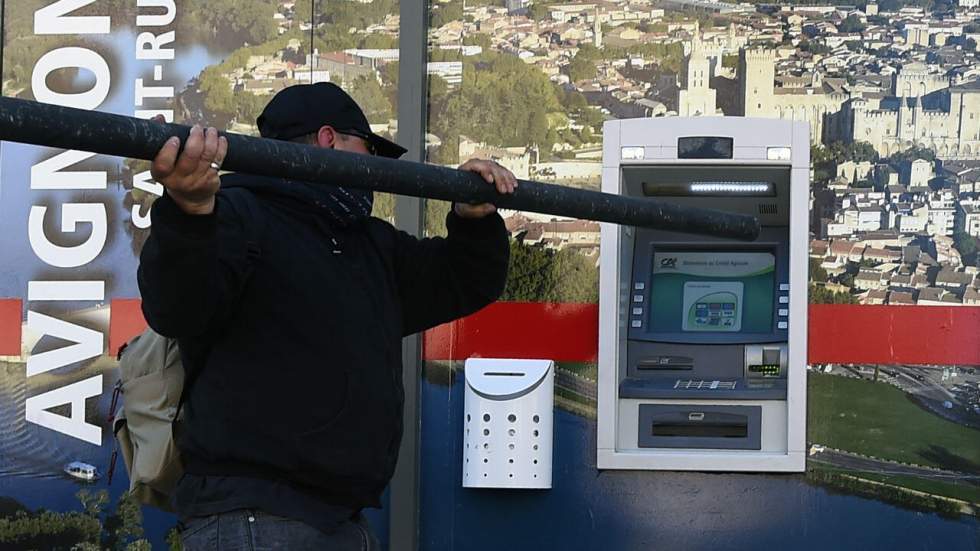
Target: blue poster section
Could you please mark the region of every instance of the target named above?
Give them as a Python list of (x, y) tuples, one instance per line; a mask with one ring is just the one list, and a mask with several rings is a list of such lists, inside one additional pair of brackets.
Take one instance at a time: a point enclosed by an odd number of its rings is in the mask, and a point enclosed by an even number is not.
[(552, 490), (509, 490), (463, 489), (461, 483), (464, 378), (457, 372), (451, 385), (427, 380), (422, 384), (421, 549), (455, 550), (540, 549), (589, 550), (672, 549), (682, 550), (773, 549), (816, 550), (918, 549), (975, 550), (980, 540), (980, 524), (975, 517), (943, 518), (938, 515), (907, 510), (870, 499), (835, 493), (807, 483), (802, 475), (728, 474), (596, 470), (596, 421), (561, 409), (555, 409), (553, 484)]

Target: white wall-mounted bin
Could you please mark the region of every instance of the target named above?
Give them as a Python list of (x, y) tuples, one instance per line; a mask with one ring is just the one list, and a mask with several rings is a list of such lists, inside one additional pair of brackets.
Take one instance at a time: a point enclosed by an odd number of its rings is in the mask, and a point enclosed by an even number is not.
[(465, 361), (465, 398), (463, 428), (463, 487), (474, 488), (548, 489), (552, 486), (553, 402), (554, 390), (554, 362), (550, 360), (531, 360), (472, 358)]

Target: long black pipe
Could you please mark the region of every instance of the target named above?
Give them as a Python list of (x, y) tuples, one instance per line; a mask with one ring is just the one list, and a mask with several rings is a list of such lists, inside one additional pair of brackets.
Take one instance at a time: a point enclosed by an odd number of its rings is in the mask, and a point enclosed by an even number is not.
[[(348, 153), (289, 142), (224, 133), (230, 145), (223, 165), (225, 170), (315, 182), (341, 182), (346, 186), (405, 195), (471, 203), (490, 202), (501, 208), (536, 212), (590, 220), (747, 240), (754, 240), (761, 230), (755, 217), (714, 210), (686, 207), (644, 198), (630, 197), (522, 180), (513, 195), (502, 195), (473, 173), (433, 165)], [(164, 124), (136, 118), (3, 97), (0, 101), (0, 139), (36, 145), (79, 150), (115, 156), (151, 160), (169, 137), (178, 136), (184, 142), (189, 134), (189, 126)]]

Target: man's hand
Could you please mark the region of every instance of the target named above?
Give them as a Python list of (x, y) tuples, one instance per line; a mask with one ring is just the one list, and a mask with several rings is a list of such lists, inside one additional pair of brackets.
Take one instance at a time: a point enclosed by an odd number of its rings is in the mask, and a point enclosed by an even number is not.
[[(226, 138), (219, 136), (217, 130), (211, 126), (205, 130), (196, 124), (191, 130), (183, 151), (179, 153), (180, 140), (176, 137), (170, 138), (159, 151), (152, 164), (151, 173), (155, 181), (163, 185), (176, 204), (187, 214), (209, 214), (213, 212), (215, 201), (214, 197), (220, 186), (218, 171), (214, 166), (220, 166), (226, 156), (228, 144)], [(162, 115), (152, 119), (157, 122), (163, 122)]]
[[(493, 161), (475, 159), (471, 159), (459, 167), (459, 170), (470, 171), (479, 174), (489, 183), (495, 185), (499, 194), (512, 194), (518, 185), (517, 179), (512, 172)], [(457, 215), (463, 218), (481, 218), (495, 212), (496, 208), (492, 203), (486, 203), (473, 205), (460, 203), (454, 203), (454, 209)]]

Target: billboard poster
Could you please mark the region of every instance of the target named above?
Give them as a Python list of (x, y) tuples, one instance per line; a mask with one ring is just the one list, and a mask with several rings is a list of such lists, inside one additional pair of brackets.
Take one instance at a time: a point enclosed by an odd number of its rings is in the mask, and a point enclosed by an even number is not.
[[(148, 162), (4, 142), (0, 153), (0, 426), (0, 548), (142, 548), (149, 543), (161, 550), (176, 544), (175, 516), (136, 504), (124, 495), (129, 483), (121, 456), (113, 465), (114, 439), (110, 426), (114, 386), (118, 380), (116, 349), (142, 328), (136, 277), (140, 249), (150, 230), (149, 207), (163, 189), (150, 176)], [(286, 86), (319, 77), (310, 64), (312, 2), (138, 0), (19, 0), (3, 2), (3, 95), (144, 118), (161, 114), (170, 122), (205, 124), (244, 133), (255, 133), (254, 119), (272, 93)]]
[[(980, 304), (976, 215), (980, 133), (970, 110), (978, 110), (977, 49), (980, 15), (975, 2), (862, 1), (852, 5), (817, 2), (742, 3), (694, 0), (586, 2), (491, 2), (447, 0), (429, 5), (430, 76), (427, 137), (429, 163), (450, 164), (488, 155), (523, 178), (595, 190), (608, 175), (610, 149), (603, 141), (604, 121), (652, 117), (755, 117), (808, 122), (810, 143), (809, 351), (806, 473), (791, 475), (613, 471), (596, 470), (596, 415), (602, 367), (597, 365), (598, 302), (623, 298), (598, 295), (600, 224), (533, 213), (502, 212), (512, 237), (510, 274), (502, 302), (451, 328), (439, 328), (427, 334), (422, 399), (422, 542), (429, 548), (501, 548), (518, 539), (526, 546), (580, 549), (902, 548), (914, 544), (932, 548), (969, 549), (977, 545), (980, 403), (975, 311)], [(463, 431), (464, 361), (471, 356), (555, 359), (554, 487), (548, 492), (495, 492), (461, 488), (465, 440), (445, 437)], [(750, 282), (690, 281), (650, 291), (649, 323), (688, 332), (745, 329)], [(497, 523), (508, 526), (474, 541), (472, 533)], [(430, 202), (429, 231), (440, 220)], [(944, 338), (953, 327), (960, 338)]]
[[(672, 116), (757, 116), (809, 121), (813, 170), (809, 297), (814, 306), (848, 306), (870, 335), (888, 334), (896, 353), (890, 362), (820, 362), (809, 366), (807, 474), (783, 475), (596, 471), (598, 223), (503, 211), (511, 237), (511, 272), (501, 301), (463, 323), (439, 327), (426, 336), (420, 396), (420, 549), (560, 548), (565, 549), (877, 548), (881, 547), (976, 548), (980, 505), (980, 375), (976, 367), (976, 330), (957, 341), (945, 339), (951, 319), (980, 305), (980, 217), (980, 130), (977, 44), (980, 16), (975, 2), (891, 0), (847, 6), (783, 6), (691, 0), (616, 0), (599, 3), (439, 0), (428, 7), (427, 107), (426, 162), (455, 167), (473, 157), (494, 159), (522, 178), (589, 189), (600, 189), (603, 121), (613, 118)], [(136, 278), (139, 253), (151, 227), (148, 208), (161, 191), (144, 162), (3, 142), (0, 146), (0, 548), (175, 549), (175, 517), (126, 500), (128, 481), (120, 458), (110, 479), (114, 442), (110, 426), (118, 347), (142, 327)], [(375, 132), (392, 136), (397, 127), (399, 4), (391, 0), (2, 0), (2, 94), (70, 106), (256, 134), (254, 120), (272, 94), (291, 84), (329, 80), (345, 87), (363, 107)], [(463, 362), (470, 356), (541, 356), (541, 350), (560, 350), (555, 375), (554, 486), (536, 494), (462, 489)], [(731, 311), (733, 333), (748, 324), (749, 283), (714, 282), (700, 291), (677, 284), (677, 309), (692, 312), (682, 323), (692, 332), (718, 312)], [(443, 234), (448, 203), (427, 202), (426, 234)], [(906, 327), (890, 323), (903, 306), (925, 306)], [(392, 198), (378, 196), (374, 215), (391, 219)], [(838, 338), (858, 353), (867, 336), (856, 332)], [(369, 515), (383, 542), (386, 512)], [(940, 328), (919, 335), (912, 327)]]

